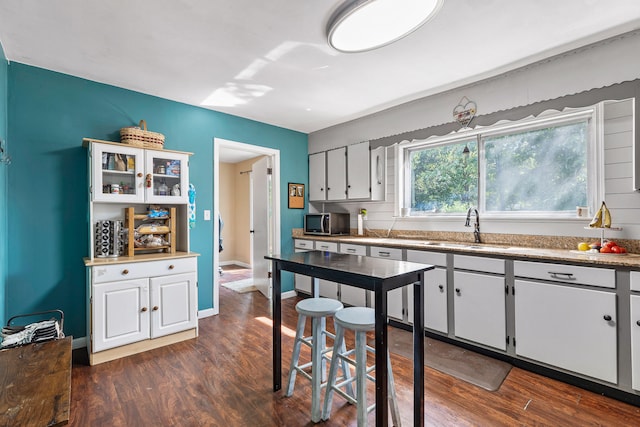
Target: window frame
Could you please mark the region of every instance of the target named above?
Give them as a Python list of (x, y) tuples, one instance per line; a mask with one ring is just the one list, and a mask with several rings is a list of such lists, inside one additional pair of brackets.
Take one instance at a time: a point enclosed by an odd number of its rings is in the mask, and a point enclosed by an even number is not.
[[(411, 152), (422, 148), (433, 147), (476, 139), (478, 146), (478, 210), (484, 217), (506, 219), (545, 219), (549, 220), (576, 219), (584, 221), (584, 218), (577, 218), (574, 212), (540, 212), (524, 211), (502, 212), (486, 212), (485, 207), (485, 199), (486, 183), (483, 178), (486, 166), (484, 162), (484, 143), (486, 138), (541, 129), (546, 127), (566, 125), (586, 120), (589, 131), (589, 138), (587, 142), (587, 204), (591, 212), (595, 211), (596, 205), (604, 197), (604, 163), (603, 102), (592, 106), (581, 108), (566, 108), (562, 111), (548, 110), (538, 115), (515, 121), (500, 121), (492, 125), (470, 129), (464, 129), (442, 136), (434, 136), (420, 140), (404, 141), (396, 145), (396, 159), (397, 163), (395, 213), (397, 217), (401, 208), (410, 206), (411, 189), (407, 187), (411, 182), (411, 166), (409, 158)], [(426, 219), (456, 217), (464, 216), (464, 213), (422, 213), (418, 215), (412, 215), (410, 219)]]

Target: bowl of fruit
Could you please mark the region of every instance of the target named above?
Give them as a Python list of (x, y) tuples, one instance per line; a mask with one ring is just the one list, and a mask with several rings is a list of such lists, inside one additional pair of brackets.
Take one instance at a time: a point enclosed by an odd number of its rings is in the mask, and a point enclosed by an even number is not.
[(622, 246), (612, 240), (603, 242), (597, 241), (592, 243), (582, 242), (579, 243), (577, 248), (579, 252), (587, 254), (596, 254), (619, 255), (623, 255), (627, 253), (626, 249)]

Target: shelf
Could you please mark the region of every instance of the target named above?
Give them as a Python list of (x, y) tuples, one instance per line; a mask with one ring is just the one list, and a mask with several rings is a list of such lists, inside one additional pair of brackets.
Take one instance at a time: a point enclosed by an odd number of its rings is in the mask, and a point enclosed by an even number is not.
[(106, 173), (116, 175), (126, 175), (131, 176), (135, 175), (135, 171), (123, 171), (107, 169), (102, 169), (102, 173)]
[[(175, 222), (176, 216), (176, 208), (172, 206), (169, 210), (169, 216), (165, 217), (160, 217), (150, 218), (147, 214), (135, 213), (135, 207), (129, 207), (125, 209), (126, 226), (128, 230), (128, 247), (127, 254), (131, 257), (140, 252), (161, 251), (172, 254), (176, 253), (176, 226)], [(164, 231), (141, 233), (145, 235), (159, 235), (168, 236), (169, 245), (156, 246), (152, 247), (136, 247), (134, 241), (136, 225), (136, 221), (148, 221), (163, 221), (168, 228), (168, 231)]]
[(584, 229), (589, 230), (606, 230), (619, 231), (623, 229), (620, 227), (593, 227), (585, 226)]

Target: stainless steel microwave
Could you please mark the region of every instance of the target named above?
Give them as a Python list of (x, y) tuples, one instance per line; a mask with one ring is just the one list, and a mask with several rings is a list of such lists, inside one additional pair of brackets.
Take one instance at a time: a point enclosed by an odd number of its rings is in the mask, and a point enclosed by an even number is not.
[(350, 235), (350, 213), (317, 213), (315, 214), (306, 214), (304, 217), (304, 234), (317, 235)]

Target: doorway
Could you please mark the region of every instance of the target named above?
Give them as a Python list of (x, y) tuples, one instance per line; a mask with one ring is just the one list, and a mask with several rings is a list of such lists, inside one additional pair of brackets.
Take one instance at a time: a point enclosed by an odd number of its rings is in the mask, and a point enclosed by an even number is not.
[[(249, 237), (251, 255), (248, 262), (244, 265), (251, 268), (256, 277), (255, 283), (260, 292), (268, 298), (270, 297), (271, 280), (267, 276), (270, 265), (263, 257), (268, 253), (276, 253), (280, 251), (280, 209), (279, 150), (216, 138), (214, 138), (214, 192), (213, 203), (214, 209), (212, 219), (218, 222), (218, 215), (221, 209), (221, 193), (224, 197), (224, 185), (230, 180), (240, 179), (242, 171), (242, 180), (249, 178), (251, 183), (250, 190), (237, 192), (233, 197), (246, 198), (245, 204), (247, 212), (241, 213), (251, 217), (249, 226), (240, 224), (239, 230), (235, 230), (236, 235), (242, 236), (241, 240), (246, 241)], [(220, 282), (221, 254), (218, 250), (214, 250), (212, 255), (213, 259), (213, 314), (219, 314), (220, 300), (219, 286)], [(225, 243), (233, 243), (233, 233), (226, 229), (226, 223), (222, 228), (222, 241), (223, 251), (227, 249)], [(218, 248), (218, 243), (221, 236), (217, 222), (213, 229), (214, 249)], [(231, 177), (227, 171), (229, 163), (247, 165), (235, 171)], [(234, 212), (228, 218), (233, 221), (239, 212)], [(267, 179), (260, 174), (271, 172)]]

